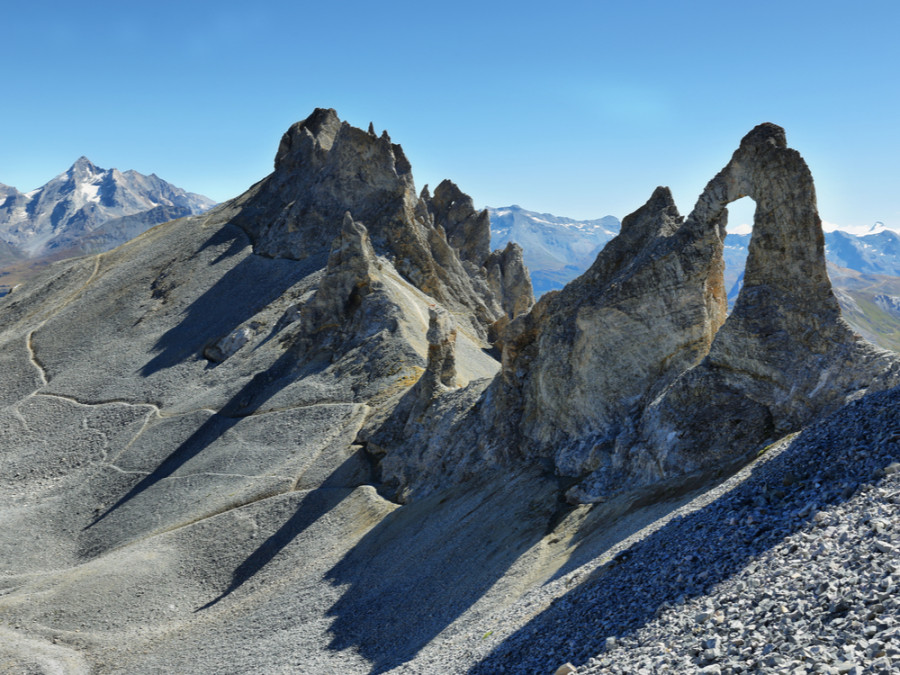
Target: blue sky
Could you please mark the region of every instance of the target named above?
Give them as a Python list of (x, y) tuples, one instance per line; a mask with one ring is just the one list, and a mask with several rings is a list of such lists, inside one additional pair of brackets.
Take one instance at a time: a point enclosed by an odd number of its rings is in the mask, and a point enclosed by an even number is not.
[(687, 214), (706, 182), (726, 163), (742, 136), (757, 123), (771, 121), (786, 127), (789, 143), (803, 154), (815, 175), (822, 219), (843, 226), (863, 226), (879, 221), (900, 230), (898, 107), (900, 103), (900, 2), (772, 2), (468, 2), (440, 3), (164, 2), (18, 3), (3, 9), (3, 102), (0, 106), (0, 182), (30, 191), (66, 168), (82, 153), (104, 168), (137, 169), (221, 201), (238, 194), (268, 173), (282, 132), (317, 107), (332, 107), (351, 124), (385, 129), (408, 153), (418, 187), (450, 177), (481, 206), (517, 203), (526, 208), (580, 218), (627, 214), (640, 206), (658, 184), (671, 186), (681, 211)]

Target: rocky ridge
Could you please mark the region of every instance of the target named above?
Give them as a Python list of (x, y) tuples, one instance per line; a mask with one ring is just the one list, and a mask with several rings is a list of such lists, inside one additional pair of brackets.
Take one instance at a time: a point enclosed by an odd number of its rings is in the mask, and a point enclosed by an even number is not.
[[(448, 180), (439, 185), (432, 198), (426, 186), (419, 197), (415, 194), (411, 168), (400, 146), (392, 143), (386, 131), (378, 137), (371, 126), (367, 132), (341, 122), (334, 111), (319, 109), (305, 120), (294, 125), (282, 138), (275, 161), (275, 172), (231, 205), (234, 222), (247, 231), (260, 255), (301, 260), (325, 254), (346, 211), (366, 226), (376, 252), (390, 256), (400, 274), (455, 313), (483, 338), (491, 325), (503, 316), (509, 318), (528, 309), (533, 302), (530, 280), (522, 267), (522, 254), (490, 259), (490, 229), (488, 213), (475, 211), (471, 199)], [(497, 295), (489, 285), (485, 263), (491, 264), (491, 281), (498, 290), (510, 289), (510, 293)]]
[[(0, 475), (0, 664), (11, 669), (88, 672), (495, 672), (551, 672), (564, 660), (586, 669), (616, 667), (603, 654), (666, 610), (710, 595), (713, 583), (740, 573), (826, 508), (865, 493), (873, 472), (896, 462), (896, 391), (897, 361), (862, 342), (844, 326), (827, 282), (811, 177), (779, 127), (764, 124), (751, 132), (685, 219), (664, 187), (628, 219), (585, 276), (534, 305), (520, 249), (486, 250), (488, 218), (450, 181), (416, 195), (408, 161), (389, 137), (343, 124), (333, 110), (319, 110), (284, 134), (271, 176), (206, 214), (163, 225), (110, 252), (59, 263), (0, 303), (0, 444), (4, 470)], [(776, 633), (753, 626), (728, 633), (676, 640), (669, 667), (752, 668), (773, 655), (755, 643)], [(728, 202), (747, 193), (760, 204), (744, 291), (726, 320), (721, 254)], [(884, 659), (891, 636), (876, 625), (877, 649), (864, 658)], [(702, 629), (722, 625), (713, 606)], [(854, 608), (846, 636), (861, 632)], [(854, 542), (859, 529), (830, 533)], [(722, 475), (752, 463), (723, 484)], [(730, 412), (751, 413), (731, 424)]]
[[(557, 293), (546, 294), (530, 313), (512, 322), (501, 337), (503, 370), (472, 410), (469, 425), (481, 425), (481, 441), (470, 452), (502, 464), (514, 456), (531, 463), (549, 462), (556, 474), (579, 482), (566, 493), (575, 502), (603, 501), (620, 491), (743, 462), (745, 455), (868, 392), (888, 388), (900, 382), (900, 359), (857, 337), (842, 319), (826, 271), (823, 237), (811, 175), (801, 156), (787, 146), (783, 129), (769, 123), (751, 130), (724, 169), (707, 186), (689, 217), (681, 218), (666, 188), (658, 188), (644, 207), (624, 219), (620, 234), (603, 249), (591, 269)], [(746, 196), (756, 200), (757, 209), (743, 286), (732, 313), (726, 318), (723, 248), (728, 203)], [(437, 483), (433, 466), (410, 464), (397, 482), (414, 491), (416, 482), (430, 486)], [(398, 454), (409, 456), (408, 444)]]

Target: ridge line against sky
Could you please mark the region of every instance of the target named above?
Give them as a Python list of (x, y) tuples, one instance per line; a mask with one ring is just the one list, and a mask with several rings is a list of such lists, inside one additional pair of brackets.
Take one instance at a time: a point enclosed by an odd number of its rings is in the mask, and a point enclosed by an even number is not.
[(47, 182), (83, 154), (103, 168), (134, 169), (220, 201), (238, 195), (270, 172), (281, 133), (316, 107), (334, 107), (352, 125), (387, 130), (409, 157), (418, 188), (450, 177), (480, 205), (522, 204), (525, 208), (580, 219), (627, 215), (643, 204), (657, 185), (670, 185), (681, 213), (689, 212), (705, 184), (727, 162), (744, 133), (766, 120), (785, 127), (789, 144), (804, 156), (816, 181), (821, 217), (842, 229), (867, 228), (877, 221), (900, 231), (896, 159), (900, 154), (897, 120), (900, 4), (873, 1), (852, 10), (840, 2), (759, 2), (749, 5), (713, 2), (547, 3), (457, 2), (452, 8), (399, 1), (373, 11), (371, 4), (349, 1), (340, 8), (283, 2), (238, 3), (228, 0), (182, 4), (164, 1), (133, 7), (106, 1), (82, 5), (53, 1), (34, 9), (18, 4), (5, 9), (6, 34), (0, 49), (6, 63), (7, 102), (0, 115), (4, 139), (0, 160), (0, 181), (26, 192)]

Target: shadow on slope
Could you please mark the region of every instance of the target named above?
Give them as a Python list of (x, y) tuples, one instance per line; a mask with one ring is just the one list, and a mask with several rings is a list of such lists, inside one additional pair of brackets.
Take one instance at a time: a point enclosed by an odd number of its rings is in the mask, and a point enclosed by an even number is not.
[(563, 662), (570, 661), (578, 667), (603, 650), (606, 638), (624, 636), (636, 631), (667, 607), (707, 594), (714, 586), (742, 570), (750, 562), (792, 533), (808, 527), (817, 510), (849, 499), (861, 484), (875, 480), (881, 469), (900, 458), (900, 389), (868, 396), (838, 411), (824, 422), (803, 431), (787, 449), (753, 467), (748, 478), (723, 495), (696, 510), (680, 515), (600, 568), (498, 646), (487, 658), (470, 669), (470, 674), (533, 672), (539, 662), (539, 672), (551, 672)]
[(518, 597), (530, 567), (524, 564), (517, 573), (505, 578), (517, 560), (545, 536), (558, 506), (555, 482), (532, 474), (513, 477), (491, 483), (481, 481), (465, 484), (398, 508), (378, 523), (326, 576), (336, 586), (350, 585), (328, 613), (335, 618), (330, 630), (334, 637), (328, 648), (339, 651), (352, 647), (372, 663), (372, 675), (377, 675), (412, 659), (424, 647), (487, 594)]
[(129, 491), (83, 529), (90, 529), (128, 502), (134, 499), (161, 481), (170, 477), (184, 465), (220, 438), (243, 419), (260, 409), (262, 405), (285, 387), (296, 380), (320, 371), (325, 367), (326, 363), (316, 360), (300, 365), (296, 353), (289, 348), (266, 371), (258, 373), (225, 404), (221, 410), (211, 416), (152, 471), (136, 483)]
[(589, 563), (646, 527), (667, 516), (697, 497), (701, 490), (706, 492), (714, 489), (740, 468), (736, 464), (728, 474), (723, 470), (696, 473), (677, 477), (664, 482), (618, 495), (608, 501), (590, 506), (590, 511), (571, 527), (576, 531), (566, 544), (569, 550), (566, 560), (546, 582), (550, 583)]
[[(209, 342), (227, 335), (279, 297), (290, 287), (304, 277), (325, 266), (326, 258), (316, 255), (301, 262), (290, 260), (277, 260), (250, 254), (226, 272), (209, 288), (193, 301), (184, 312), (184, 318), (174, 327), (161, 336), (154, 346), (155, 356), (141, 368), (140, 375), (146, 377), (177, 364), (201, 352)], [(208, 248), (227, 245), (226, 249), (208, 264), (212, 267), (238, 254), (250, 245), (247, 235), (238, 227), (225, 224), (208, 239), (194, 255), (198, 255)], [(153, 298), (163, 299), (179, 285), (180, 279), (168, 279), (172, 271), (165, 269), (151, 285)]]
[(317, 488), (307, 493), (299, 504), (293, 516), (286, 521), (277, 531), (268, 538), (242, 563), (235, 569), (228, 587), (216, 597), (194, 611), (196, 613), (212, 607), (230, 595), (252, 578), (299, 535), (320, 518), (329, 512), (348, 496), (353, 488), (367, 482), (366, 469), (371, 470), (369, 463), (363, 455), (364, 450), (360, 449), (357, 453), (348, 458)]
[[(140, 371), (144, 377), (173, 366), (186, 358), (196, 356), (210, 340), (228, 334), (281, 295), (294, 284), (318, 268), (316, 261), (276, 261), (249, 254), (228, 271), (188, 306), (181, 321), (159, 338), (154, 348), (160, 351)], [(85, 529), (93, 527), (123, 505), (170, 476), (231, 429), (243, 418), (251, 415), (282, 389), (299, 378), (321, 371), (327, 365), (317, 359), (301, 363), (295, 350), (289, 349), (263, 372), (258, 373), (223, 406), (182, 443), (154, 470), (144, 477), (123, 496), (90, 523)], [(210, 247), (229, 245), (208, 265), (213, 266), (241, 252), (249, 243), (242, 230), (226, 224), (209, 238), (195, 255)], [(168, 272), (164, 271), (154, 284), (153, 294), (166, 293), (164, 281)]]

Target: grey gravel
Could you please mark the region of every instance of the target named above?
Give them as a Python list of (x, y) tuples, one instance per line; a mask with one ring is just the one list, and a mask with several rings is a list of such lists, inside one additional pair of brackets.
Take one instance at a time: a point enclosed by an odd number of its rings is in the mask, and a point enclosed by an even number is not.
[(817, 673), (896, 672), (900, 667), (900, 601), (895, 593), (900, 580), (900, 478), (894, 468), (900, 453), (900, 392), (893, 390), (852, 403), (822, 423), (810, 427), (782, 446), (770, 449), (756, 463), (673, 513), (661, 528), (631, 546), (626, 563), (603, 565), (590, 579), (563, 594), (471, 667), (469, 673), (552, 673), (555, 663), (571, 660), (580, 674), (658, 672), (770, 672)]

